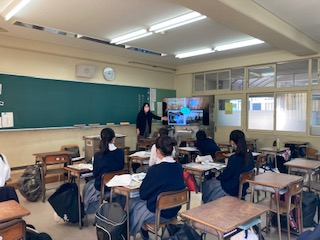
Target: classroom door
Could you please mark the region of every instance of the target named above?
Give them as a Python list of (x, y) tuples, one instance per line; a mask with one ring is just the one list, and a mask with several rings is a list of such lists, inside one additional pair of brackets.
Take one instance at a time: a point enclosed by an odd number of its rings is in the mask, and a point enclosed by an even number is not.
[(233, 94), (235, 95), (227, 95), (215, 96), (215, 139), (216, 143), (229, 141), (229, 135), (231, 131), (235, 129), (239, 129), (243, 130), (244, 128), (243, 123), (244, 125), (244, 114), (243, 112), (245, 104), (245, 100), (243, 95), (239, 95)]

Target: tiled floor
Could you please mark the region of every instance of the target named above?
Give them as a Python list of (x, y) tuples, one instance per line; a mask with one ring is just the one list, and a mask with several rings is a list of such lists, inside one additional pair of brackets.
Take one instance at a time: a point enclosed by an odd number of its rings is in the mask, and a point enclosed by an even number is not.
[[(55, 222), (54, 216), (54, 212), (51, 206), (47, 201), (44, 204), (40, 199), (36, 202), (30, 202), (20, 195), (21, 194), (17, 191), (21, 204), (31, 211), (31, 215), (23, 218), (27, 223), (35, 226), (38, 231), (47, 233), (55, 240), (79, 240), (77, 239), (93, 240), (97, 239), (96, 235), (95, 228), (92, 224), (94, 220), (94, 215), (88, 215), (88, 226), (83, 227), (80, 231), (78, 224), (72, 224), (61, 222), (59, 223)], [(271, 240), (278, 239), (278, 235), (275, 228), (271, 228), (271, 232), (267, 234), (268, 233), (263, 232), (263, 235), (266, 240)], [(199, 205), (201, 201), (201, 195), (199, 194), (192, 193), (191, 202), (191, 208)], [(52, 193), (53, 195), (54, 190), (48, 190), (47, 193), (47, 199)], [(216, 237), (208, 235), (206, 239), (209, 240), (217, 239)], [(266, 225), (265, 224), (265, 218), (263, 215), (262, 220), (262, 226)], [(287, 239), (286, 233), (282, 233), (282, 239)], [(139, 240), (141, 239), (139, 235), (137, 235), (136, 239)], [(296, 236), (292, 236), (292, 239), (296, 239)], [(58, 185), (56, 182), (54, 185)]]

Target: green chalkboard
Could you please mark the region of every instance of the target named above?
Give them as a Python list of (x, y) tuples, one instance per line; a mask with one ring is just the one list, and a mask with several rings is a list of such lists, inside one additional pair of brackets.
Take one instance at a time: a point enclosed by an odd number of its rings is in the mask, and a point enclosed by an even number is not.
[(0, 107), (0, 112), (13, 112), (14, 120), (14, 128), (18, 129), (29, 128), (36, 128), (59, 127), (72, 126), (75, 124), (86, 124), (99, 123), (104, 126), (107, 122), (112, 122), (116, 124), (120, 122), (126, 122), (135, 123), (137, 114), (141, 108), (143, 103), (149, 101), (149, 88), (122, 86), (59, 80), (43, 79), (31, 77), (0, 74), (0, 84), (2, 84), (2, 92), (0, 96), (0, 101), (4, 101), (4, 105)]

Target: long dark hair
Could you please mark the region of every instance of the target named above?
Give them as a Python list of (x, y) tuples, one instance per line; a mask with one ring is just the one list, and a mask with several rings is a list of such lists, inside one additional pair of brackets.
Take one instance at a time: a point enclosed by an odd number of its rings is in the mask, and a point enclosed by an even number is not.
[(247, 147), (246, 143), (245, 134), (240, 130), (233, 130), (230, 134), (230, 141), (232, 140), (237, 146), (235, 151), (235, 155), (236, 154), (240, 156), (244, 157), (245, 161), (245, 165), (248, 165), (249, 163), (249, 157), (247, 153)]
[[(142, 107), (140, 111), (140, 113), (148, 114), (144, 112), (144, 107), (147, 105), (149, 108), (150, 109), (150, 104), (147, 102), (145, 102)], [(150, 110), (148, 111), (150, 112)]]
[(101, 132), (100, 137), (101, 135), (100, 148), (100, 153), (105, 154), (109, 152), (109, 143), (111, 143), (113, 138), (115, 137), (115, 132), (110, 128), (104, 128)]
[(164, 135), (159, 137), (158, 137), (156, 141), (156, 148), (159, 149), (160, 149), (161, 153), (165, 156), (171, 156), (173, 151), (174, 147), (177, 144), (175, 140), (170, 137), (166, 135)]

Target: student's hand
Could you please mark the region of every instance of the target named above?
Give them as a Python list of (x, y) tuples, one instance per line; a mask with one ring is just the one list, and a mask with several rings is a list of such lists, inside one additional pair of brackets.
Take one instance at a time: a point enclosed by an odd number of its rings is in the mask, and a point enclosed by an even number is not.
[(168, 117), (164, 116), (166, 117), (162, 117), (161, 120), (164, 121), (168, 121)]
[(136, 129), (136, 135), (139, 136), (140, 134), (140, 130), (138, 129)]

